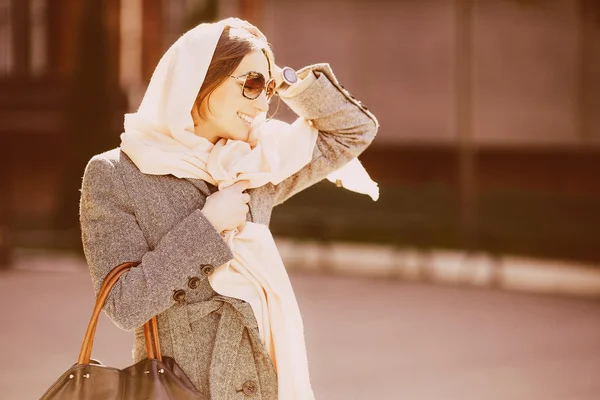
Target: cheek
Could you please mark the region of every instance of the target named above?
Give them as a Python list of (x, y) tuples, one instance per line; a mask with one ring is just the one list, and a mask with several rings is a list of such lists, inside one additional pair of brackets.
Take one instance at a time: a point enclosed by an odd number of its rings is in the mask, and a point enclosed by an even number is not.
[(210, 102), (209, 102), (212, 113), (211, 118), (219, 120), (226, 120), (231, 119), (236, 116), (236, 114), (240, 107), (240, 99), (230, 93), (223, 91), (218, 91), (216, 90), (210, 98)]

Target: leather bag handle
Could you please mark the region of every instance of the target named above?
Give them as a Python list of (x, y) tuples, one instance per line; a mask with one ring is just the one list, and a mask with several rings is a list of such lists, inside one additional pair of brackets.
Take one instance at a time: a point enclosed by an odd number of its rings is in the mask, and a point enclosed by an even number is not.
[[(90, 362), (92, 348), (99, 316), (111, 290), (122, 274), (137, 266), (141, 262), (126, 262), (116, 267), (109, 272), (105, 278), (102, 284), (97, 297), (92, 315), (85, 334), (77, 364), (89, 364)], [(162, 361), (156, 316), (154, 316), (144, 324), (144, 333), (146, 344), (148, 358)]]

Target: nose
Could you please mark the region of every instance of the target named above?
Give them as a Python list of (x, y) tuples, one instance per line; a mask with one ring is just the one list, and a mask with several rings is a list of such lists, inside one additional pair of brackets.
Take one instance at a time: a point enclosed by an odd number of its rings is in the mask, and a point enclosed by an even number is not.
[(253, 100), (253, 106), (261, 112), (267, 112), (269, 107), (269, 101), (266, 96), (266, 92), (264, 90), (257, 98)]

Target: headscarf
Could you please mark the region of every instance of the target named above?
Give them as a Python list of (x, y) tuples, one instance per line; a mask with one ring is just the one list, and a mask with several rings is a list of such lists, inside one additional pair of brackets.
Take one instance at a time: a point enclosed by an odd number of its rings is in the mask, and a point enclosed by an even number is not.
[[(184, 34), (168, 50), (157, 65), (138, 111), (125, 116), (125, 130), (121, 137), (121, 148), (143, 173), (157, 175), (173, 175), (177, 177), (202, 179), (222, 189), (240, 180), (248, 180), (252, 189), (268, 183), (277, 184), (298, 171), (311, 161), (319, 131), (303, 118), (299, 118), (292, 124), (272, 120), (262, 123), (254, 148), (244, 141), (221, 139), (214, 144), (205, 138), (195, 134), (191, 110), (204, 80), (218, 41), (225, 27), (245, 28), (247, 23), (238, 19), (231, 18), (215, 23), (201, 24)], [(242, 299), (250, 304), (258, 323), (260, 336), (277, 371), (279, 398), (289, 400), (309, 400), (314, 398), (309, 378), (302, 320), (289, 278), (268, 227), (262, 224), (248, 223), (242, 227), (222, 234), (234, 254), (234, 259), (217, 268), (209, 278), (212, 287), (218, 294)], [(375, 200), (374, 185), (357, 160), (348, 164), (349, 180), (344, 177), (343, 169), (334, 173), (335, 180), (345, 179), (352, 191), (352, 182), (359, 182), (356, 186), (360, 192), (360, 180), (368, 182), (370, 194)]]

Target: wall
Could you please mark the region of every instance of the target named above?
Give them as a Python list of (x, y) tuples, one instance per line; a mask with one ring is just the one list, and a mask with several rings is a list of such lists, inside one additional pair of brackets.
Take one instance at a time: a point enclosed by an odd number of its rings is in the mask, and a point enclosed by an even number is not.
[[(381, 123), (380, 137), (374, 145), (399, 144), (448, 144), (456, 141), (455, 116), (455, 17), (454, 2), (447, 0), (402, 1), (308, 1), (270, 0), (265, 8), (263, 18), (264, 30), (274, 46), (278, 63), (297, 67), (316, 62), (330, 62), (342, 83), (377, 115)], [(474, 134), (480, 146), (600, 145), (600, 76), (600, 19), (595, 18), (593, 3), (568, 0), (521, 1), (513, 0), (481, 0), (476, 2), (474, 25)]]

